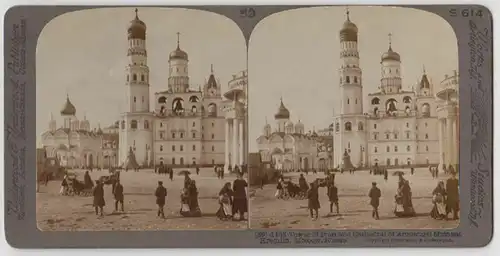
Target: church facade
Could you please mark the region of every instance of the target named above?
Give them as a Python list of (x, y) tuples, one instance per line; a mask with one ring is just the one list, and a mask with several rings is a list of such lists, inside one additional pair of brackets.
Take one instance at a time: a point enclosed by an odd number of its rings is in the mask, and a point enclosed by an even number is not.
[[(155, 93), (150, 100), (149, 68), (147, 63), (146, 36), (146, 24), (139, 19), (136, 9), (136, 17), (132, 20), (128, 30), (128, 41), (129, 47), (127, 56), (129, 61), (126, 71), (126, 86), (127, 90), (126, 105), (128, 109), (121, 115), (119, 129), (119, 161), (122, 165), (126, 160), (130, 150), (134, 153), (137, 163), (143, 167), (150, 167), (161, 163), (175, 166), (196, 165), (208, 166), (226, 164), (226, 119), (224, 111), (224, 104), (228, 104), (221, 93), (221, 86), (212, 69), (203, 86), (195, 89), (190, 87), (189, 64), (189, 55), (181, 47), (178, 34), (177, 46), (170, 54), (168, 58), (168, 70), (169, 76), (166, 89)], [(155, 109), (149, 109), (152, 100)]]
[(339, 76), (340, 106), (334, 118), (333, 146), (334, 150), (333, 158), (335, 167), (342, 167), (343, 155), (347, 152), (350, 156), (352, 164), (357, 167), (368, 167), (376, 165), (389, 167), (406, 166), (420, 166), (432, 164), (455, 164), (440, 157), (443, 153), (440, 140), (437, 109), (440, 101), (436, 96), (437, 89), (430, 81), (424, 69), (420, 80), (412, 90), (403, 90), (401, 71), (401, 57), (392, 47), (390, 42), (388, 49), (381, 57), (381, 80), (378, 92), (367, 94), (369, 101), (369, 106), (363, 106), (363, 97), (362, 70), (359, 65), (358, 34), (357, 26), (351, 21), (347, 12), (347, 18), (340, 31), (341, 55), (341, 66), (339, 70)]
[(63, 125), (58, 128), (56, 121), (51, 114), (48, 130), (41, 134), (41, 147), (45, 150), (45, 154), (49, 157), (58, 159), (61, 165), (67, 168), (105, 168), (118, 166), (118, 133), (115, 128), (118, 124), (116, 123), (106, 129), (97, 128), (91, 129), (90, 121), (84, 116), (83, 120), (79, 120), (76, 115), (76, 107), (73, 105), (68, 96), (60, 114), (63, 120)]
[(257, 144), (261, 157), (262, 161), (272, 163), (274, 168), (283, 170), (302, 169), (323, 169), (328, 168), (329, 157), (327, 152), (332, 149), (328, 145), (323, 143), (322, 138), (314, 131), (305, 133), (304, 129), (304, 125), (300, 120), (294, 124), (290, 119), (290, 113), (281, 99), (280, 105), (277, 112), (274, 116), (275, 120), (275, 124), (274, 129), (270, 124), (266, 123), (261, 134), (257, 139)]

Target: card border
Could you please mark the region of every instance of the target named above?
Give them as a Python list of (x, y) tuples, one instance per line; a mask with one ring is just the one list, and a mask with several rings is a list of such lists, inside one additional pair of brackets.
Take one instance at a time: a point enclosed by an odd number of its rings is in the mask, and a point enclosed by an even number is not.
[[(360, 230), (297, 230), (275, 231), (253, 229), (241, 230), (152, 231), (42, 232), (36, 226), (36, 193), (35, 182), (35, 171), (26, 171), (36, 169), (36, 128), (35, 57), (37, 38), (44, 26), (53, 18), (67, 12), (95, 8), (130, 7), (121, 5), (105, 6), (26, 6), (12, 6), (4, 17), (5, 59), (4, 77), (5, 93), (4, 99), (5, 129), (5, 230), (7, 242), (14, 248), (204, 248), (347, 247), (483, 247), (491, 241), (493, 234), (493, 51), (493, 34), (492, 14), (485, 6), (477, 5), (378, 5), (419, 9), (434, 13), (446, 20), (453, 28), (457, 37), (459, 50), (460, 96), (460, 166), (461, 220), (458, 228), (451, 230), (366, 230), (380, 235), (363, 236)], [(172, 6), (149, 5), (145, 7), (181, 8), (210, 11), (228, 17), (240, 27), (248, 45), (251, 32), (259, 21), (277, 12), (300, 8), (338, 6), (334, 5), (261, 6)], [(321, 242), (297, 242), (296, 236), (300, 235), (316, 236)], [(388, 238), (390, 243), (374, 242), (374, 238)], [(397, 240), (395, 238), (412, 238), (412, 242)], [(249, 86), (251, 86), (251, 76), (249, 71)], [(476, 15), (481, 9), (482, 17)], [(473, 205), (468, 202), (478, 203)]]

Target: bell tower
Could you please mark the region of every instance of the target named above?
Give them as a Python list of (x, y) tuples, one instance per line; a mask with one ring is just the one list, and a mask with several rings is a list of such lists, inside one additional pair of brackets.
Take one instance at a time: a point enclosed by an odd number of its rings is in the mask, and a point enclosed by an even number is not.
[(365, 137), (365, 125), (366, 121), (363, 112), (363, 99), (362, 76), (362, 71), (359, 65), (358, 36), (358, 28), (350, 19), (350, 13), (348, 8), (346, 8), (346, 19), (339, 33), (340, 43), (340, 53), (341, 65), (339, 69), (339, 73), (340, 109), (340, 113), (336, 113), (334, 121), (339, 129), (336, 129), (333, 137), (335, 150), (334, 155), (334, 166), (342, 168), (343, 164), (344, 152), (348, 153), (354, 166), (364, 166), (367, 161), (365, 151), (367, 147)]
[(127, 55), (128, 62), (125, 73), (126, 97), (126, 108), (124, 112), (121, 116), (119, 131), (119, 165), (123, 164), (127, 159), (131, 148), (139, 166), (146, 167), (152, 163), (153, 128), (153, 114), (150, 110), (149, 93), (150, 88), (149, 79), (149, 68), (147, 64), (146, 35), (146, 25), (139, 17), (137, 8), (135, 10), (135, 18), (131, 21), (127, 31), (128, 50)]

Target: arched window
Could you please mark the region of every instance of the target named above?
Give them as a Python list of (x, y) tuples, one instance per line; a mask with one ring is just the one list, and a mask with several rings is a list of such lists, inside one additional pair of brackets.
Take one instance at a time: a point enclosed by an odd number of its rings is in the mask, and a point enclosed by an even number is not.
[(346, 76), (346, 83), (350, 83), (350, 77), (348, 76)]
[(196, 145), (193, 145), (192, 148), (193, 151), (196, 151)]
[(394, 152), (398, 152), (398, 147), (396, 146), (394, 146)]
[(215, 146), (211, 146), (213, 147), (211, 148), (213, 153), (215, 150)]
[(376, 147), (374, 147), (374, 152), (377, 153), (378, 152), (378, 148)]
[(354, 76), (354, 83), (358, 83), (358, 81), (357, 76)]
[(376, 97), (372, 99), (371, 103), (372, 105), (376, 105), (380, 104), (380, 99)]
[(145, 77), (144, 74), (141, 74), (141, 81), (145, 82), (143, 81), (145, 81)]
[(217, 116), (217, 105), (214, 103), (210, 103), (208, 106), (208, 115), (211, 116)]
[(386, 165), (389, 166), (391, 165), (391, 163), (390, 159), (387, 159), (386, 161)]
[(182, 156), (180, 159), (180, 165), (184, 165), (184, 160)]
[(176, 150), (176, 149), (175, 145), (172, 145), (172, 151), (175, 152)]
[(214, 139), (215, 137), (215, 135), (213, 134), (211, 134), (211, 138)]
[(410, 96), (405, 96), (403, 99), (403, 103), (406, 103), (407, 104), (412, 102), (412, 100)]
[(133, 98), (133, 102), (136, 103), (136, 100), (137, 102), (135, 95)]
[(171, 161), (174, 166), (176, 164), (175, 157), (172, 157)]
[(386, 152), (390, 152), (390, 147), (388, 145), (386, 148)]
[(183, 145), (180, 145), (180, 150), (182, 153), (183, 149)]
[(358, 129), (359, 131), (363, 131), (364, 130), (364, 126), (362, 122), (359, 122), (358, 125)]
[(164, 96), (162, 96), (158, 98), (158, 103), (166, 103), (166, 97)]
[(411, 148), (409, 144), (407, 147), (407, 151), (410, 152), (411, 150)]
[(137, 75), (135, 74), (133, 74), (133, 81), (137, 81)]
[(149, 122), (150, 121), (146, 120), (144, 122), (144, 129), (149, 129)]
[(160, 151), (163, 151), (163, 147), (164, 146), (160, 145)]
[(131, 123), (131, 129), (137, 129), (138, 123), (136, 120), (132, 120)]
[(215, 164), (215, 160), (213, 158), (212, 160), (212, 165), (214, 165)]
[(352, 126), (351, 122), (346, 122), (345, 125), (345, 130), (347, 131), (351, 131), (352, 130)]

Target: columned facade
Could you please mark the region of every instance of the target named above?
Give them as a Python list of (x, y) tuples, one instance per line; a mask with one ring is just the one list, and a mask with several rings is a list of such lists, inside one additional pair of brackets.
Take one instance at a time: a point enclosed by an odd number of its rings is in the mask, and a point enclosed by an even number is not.
[(232, 80), (229, 83), (229, 90), (223, 95), (226, 99), (223, 109), (225, 116), (225, 159), (224, 170), (226, 173), (238, 166), (240, 169), (247, 164), (247, 132), (248, 128), (247, 117), (246, 95), (247, 75), (247, 71), (243, 71), (233, 76)]
[(459, 128), (458, 88), (458, 82), (459, 76), (456, 70), (452, 76), (445, 76), (445, 79), (441, 82), (439, 90), (436, 94), (436, 98), (440, 101), (437, 110), (439, 121), (439, 132), (440, 170), (442, 170), (443, 165), (450, 166), (450, 165), (454, 166), (455, 170), (458, 170), (459, 154)]

